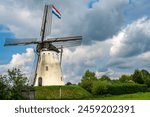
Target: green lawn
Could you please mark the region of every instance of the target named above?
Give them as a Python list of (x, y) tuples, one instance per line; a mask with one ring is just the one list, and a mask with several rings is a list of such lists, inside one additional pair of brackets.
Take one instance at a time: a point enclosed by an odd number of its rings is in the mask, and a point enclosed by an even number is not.
[(99, 96), (91, 99), (98, 100), (150, 100), (150, 92), (141, 92), (137, 93), (131, 94), (117, 95), (113, 95), (101, 96)]
[(35, 99), (38, 100), (57, 100), (64, 99), (71, 100), (76, 99), (74, 100), (80, 99), (84, 99), (91, 98), (92, 96), (91, 94), (81, 87), (79, 86), (61, 86), (61, 97), (60, 94), (60, 87), (58, 86), (46, 86), (42, 87), (34, 87), (35, 91)]
[(91, 94), (81, 87), (79, 86), (62, 86), (61, 89), (61, 98), (60, 95), (60, 87), (58, 86), (47, 86), (43, 87), (34, 87), (35, 89), (35, 99), (38, 100), (61, 100), (59, 99), (68, 100), (80, 100), (78, 99), (83, 100), (150, 100), (150, 92), (142, 92), (131, 94), (115, 95), (95, 96), (97, 97), (92, 96)]

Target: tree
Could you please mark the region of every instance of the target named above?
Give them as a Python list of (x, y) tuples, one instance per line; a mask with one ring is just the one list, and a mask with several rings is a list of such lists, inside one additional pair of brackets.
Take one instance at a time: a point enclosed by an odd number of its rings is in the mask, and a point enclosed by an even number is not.
[(81, 81), (86, 80), (97, 80), (97, 79), (94, 72), (87, 70), (82, 77)]
[(144, 85), (145, 83), (149, 88), (150, 86), (150, 73), (146, 70), (142, 69), (144, 70), (141, 70), (141, 74), (144, 81)]
[(9, 99), (10, 93), (10, 89), (8, 81), (6, 78), (6, 76), (4, 76), (0, 75), (0, 99)]
[(3, 76), (1, 74), (0, 79), (0, 99), (24, 99), (24, 98), (22, 94), (22, 90), (29, 88), (28, 83), (27, 77), (24, 76), (19, 69), (13, 68), (15, 69), (9, 70), (8, 71), (7, 75)]
[(127, 83), (131, 81), (131, 79), (132, 81), (131, 76), (127, 75), (122, 75), (119, 79), (119, 81), (123, 83)]
[(150, 86), (150, 76), (148, 77), (144, 80), (144, 84), (146, 84), (149, 88)]
[(93, 83), (96, 79), (97, 81), (97, 79), (94, 72), (92, 72), (88, 70), (84, 73), (84, 74), (81, 79), (81, 81), (79, 85), (85, 89), (90, 92), (92, 92)]
[(132, 76), (132, 80), (136, 83), (140, 84), (144, 84), (143, 76), (141, 75), (143, 75), (141, 71), (139, 70), (135, 70), (134, 74)]
[(102, 81), (111, 81), (111, 80), (107, 75), (103, 75), (100, 79)]
[(28, 82), (27, 77), (24, 76), (19, 69), (11, 69), (13, 70), (8, 70), (8, 77), (10, 81), (10, 84), (12, 84), (11, 91), (12, 89), (12, 99), (22, 99), (23, 98), (22, 94), (22, 90), (23, 90), (28, 87), (28, 83), (26, 82)]

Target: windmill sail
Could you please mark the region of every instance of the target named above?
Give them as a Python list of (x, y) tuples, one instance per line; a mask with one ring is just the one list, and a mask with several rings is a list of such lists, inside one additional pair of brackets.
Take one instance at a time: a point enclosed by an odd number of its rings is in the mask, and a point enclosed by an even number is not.
[(38, 43), (37, 38), (32, 38), (28, 39), (5, 39), (5, 43), (4, 46), (9, 46), (22, 45), (35, 44), (37, 44)]
[[(51, 34), (51, 30), (52, 20), (52, 5), (45, 5), (44, 13), (42, 23), (40, 36), (46, 37), (47, 36)], [(44, 38), (43, 39), (44, 41)]]
[(65, 47), (69, 47), (76, 46), (80, 45), (82, 41), (82, 36), (71, 36), (73, 37), (68, 37), (54, 38), (49, 39), (44, 42), (50, 42), (55, 46), (58, 48), (61, 48), (61, 46)]
[(60, 42), (54, 42), (53, 45), (59, 49), (60, 49), (62, 45), (64, 47), (62, 48), (70, 47), (79, 46), (81, 44), (81, 40), (76, 40), (78, 41), (74, 41)]

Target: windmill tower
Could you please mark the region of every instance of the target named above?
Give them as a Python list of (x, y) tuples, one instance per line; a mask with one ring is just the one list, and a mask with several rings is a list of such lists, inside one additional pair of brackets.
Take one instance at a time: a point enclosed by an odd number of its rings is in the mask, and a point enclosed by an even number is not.
[(59, 18), (61, 18), (61, 15), (57, 9), (52, 5), (45, 5), (43, 19), (41, 28), (41, 32), (40, 36), (41, 36), (40, 40), (35, 38), (31, 39), (6, 39), (5, 42), (4, 46), (12, 46), (21, 45), (36, 44), (36, 52), (38, 57), (35, 71), (35, 75), (32, 84), (34, 86), (55, 86), (53, 85), (59, 86), (64, 85), (64, 80), (61, 68), (61, 64), (62, 58), (63, 48), (68, 47), (76, 46), (81, 44), (82, 38), (81, 36), (64, 37), (56, 38), (52, 38), (46, 39), (46, 36), (50, 35), (51, 31), (52, 17), (52, 13), (56, 15)]

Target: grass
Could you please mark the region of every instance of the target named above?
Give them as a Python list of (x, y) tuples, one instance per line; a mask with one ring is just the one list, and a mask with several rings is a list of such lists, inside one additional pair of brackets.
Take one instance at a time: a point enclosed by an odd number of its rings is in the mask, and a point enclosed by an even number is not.
[(38, 100), (57, 100), (64, 99), (68, 100), (73, 99), (71, 100), (76, 99), (76, 100), (79, 99), (84, 99), (91, 98), (92, 96), (91, 94), (84, 89), (79, 86), (61, 86), (61, 97), (60, 94), (60, 87), (58, 86), (46, 86), (42, 87), (34, 87), (35, 89), (35, 99)]
[(100, 96), (93, 98), (90, 99), (99, 100), (150, 100), (150, 92), (140, 92), (138, 93), (130, 94), (116, 95), (112, 95)]
[(97, 96), (95, 97), (91, 95), (91, 94), (81, 87), (79, 86), (62, 86), (61, 89), (61, 98), (60, 95), (60, 87), (58, 86), (46, 86), (42, 87), (34, 87), (35, 89), (35, 99), (38, 100), (61, 100), (59, 99), (68, 100), (150, 100), (150, 92), (140, 92), (132, 94), (115, 95), (107, 95)]

